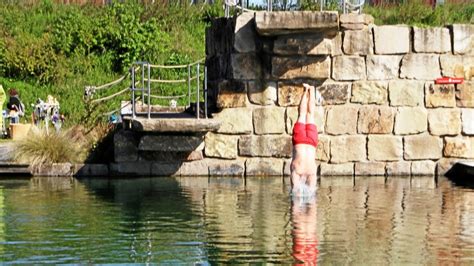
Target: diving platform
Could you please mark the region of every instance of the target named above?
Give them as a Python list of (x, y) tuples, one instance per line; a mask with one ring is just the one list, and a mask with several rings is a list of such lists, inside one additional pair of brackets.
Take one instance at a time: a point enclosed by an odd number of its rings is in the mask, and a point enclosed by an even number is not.
[(145, 132), (172, 132), (187, 133), (214, 132), (218, 130), (222, 122), (211, 118), (204, 118), (198, 119), (192, 115), (184, 113), (164, 113), (166, 114), (154, 115), (150, 118), (144, 117), (123, 116), (123, 120), (125, 127), (134, 131)]
[(29, 165), (25, 164), (21, 164), (10, 162), (0, 162), (0, 175), (31, 175), (31, 172), (29, 168)]

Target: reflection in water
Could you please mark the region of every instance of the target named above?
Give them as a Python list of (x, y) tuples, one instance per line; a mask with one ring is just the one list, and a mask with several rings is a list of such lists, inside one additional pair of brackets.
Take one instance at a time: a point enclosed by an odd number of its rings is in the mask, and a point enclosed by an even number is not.
[(288, 194), (288, 183), (279, 178), (207, 178), (178, 178), (102, 179), (36, 178), (29, 180), (0, 180), (0, 261), (19, 263), (98, 263), (157, 262), (171, 264), (183, 264), (249, 263), (253, 262), (295, 264), (423, 264), (474, 264), (474, 190), (453, 186), (447, 179), (440, 179), (437, 184), (433, 178), (388, 178), (378, 177), (356, 178), (322, 178), (315, 200), (291, 199)]

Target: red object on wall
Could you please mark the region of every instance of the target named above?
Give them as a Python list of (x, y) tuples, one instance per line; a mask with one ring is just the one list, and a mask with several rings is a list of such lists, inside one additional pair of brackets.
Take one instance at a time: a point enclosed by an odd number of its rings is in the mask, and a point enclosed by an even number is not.
[(464, 80), (464, 78), (445, 77), (444, 77), (434, 80), (436, 84), (462, 84)]

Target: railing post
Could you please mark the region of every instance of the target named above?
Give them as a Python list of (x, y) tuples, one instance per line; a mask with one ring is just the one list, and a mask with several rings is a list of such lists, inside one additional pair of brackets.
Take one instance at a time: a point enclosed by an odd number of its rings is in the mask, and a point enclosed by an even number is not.
[(208, 96), (207, 77), (207, 66), (205, 66), (204, 69), (204, 104), (205, 112), (204, 112), (206, 120), (208, 117), (208, 113), (207, 115), (208, 109)]
[(187, 67), (188, 73), (187, 77), (188, 81), (188, 107), (191, 107), (191, 67), (189, 64)]
[(131, 83), (132, 97), (131, 101), (132, 103), (132, 118), (134, 119), (136, 118), (135, 101), (135, 69), (133, 65), (132, 66), (131, 71), (132, 71), (131, 75), (132, 85)]
[(199, 85), (200, 81), (199, 77), (200, 72), (199, 67), (200, 67), (200, 63), (198, 63), (197, 66), (197, 85), (196, 108), (196, 113), (197, 119), (200, 119), (199, 115), (200, 107), (200, 90)]
[(145, 86), (144, 81), (145, 74), (144, 71), (145, 71), (144, 67), (144, 63), (142, 63), (141, 66), (142, 71), (141, 76), (141, 84), (142, 82), (141, 90), (142, 106), (143, 106), (145, 102), (144, 93), (145, 89), (144, 84)]
[(148, 77), (147, 84), (148, 102), (148, 119), (152, 118), (151, 117), (151, 67), (149, 62), (147, 63)]

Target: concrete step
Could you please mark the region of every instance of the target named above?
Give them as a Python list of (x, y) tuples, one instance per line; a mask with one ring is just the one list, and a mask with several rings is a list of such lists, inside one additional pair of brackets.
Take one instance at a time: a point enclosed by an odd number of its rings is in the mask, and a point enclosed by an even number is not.
[(20, 164), (12, 162), (0, 162), (0, 175), (12, 174), (17, 175), (30, 175), (31, 173), (29, 167), (29, 165), (25, 164)]

